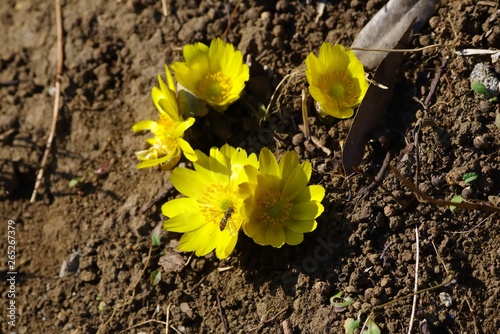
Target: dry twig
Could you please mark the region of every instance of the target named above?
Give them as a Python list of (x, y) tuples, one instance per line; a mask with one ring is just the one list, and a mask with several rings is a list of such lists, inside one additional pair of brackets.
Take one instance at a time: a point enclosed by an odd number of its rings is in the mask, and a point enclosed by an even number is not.
[(226, 323), (223, 312), (221, 302), (220, 304), (220, 299), (218, 293), (216, 293), (216, 298), (219, 312), (219, 316), (220, 316), (224, 331), (225, 334), (229, 333), (228, 332), (227, 324)]
[(414, 292), (412, 308), (409, 326), (408, 333), (409, 334), (411, 334), (412, 330), (416, 307), (417, 298), (418, 284), (418, 276), (419, 270), (418, 272), (419, 262), (419, 240), (418, 227), (415, 227), (416, 245), (416, 256), (415, 273), (415, 277)]
[(288, 306), (287, 306), (277, 313), (272, 317), (264, 321), (261, 321), (257, 326), (246, 331), (245, 333), (249, 333), (260, 330), (262, 328), (267, 324), (273, 321), (279, 316), (288, 310)]
[(33, 192), (29, 203), (34, 203), (36, 198), (37, 192), (42, 180), (50, 151), (56, 128), (59, 110), (60, 90), (61, 80), (63, 69), (63, 59), (64, 55), (63, 50), (63, 36), (62, 17), (60, 0), (55, 0), (56, 27), (57, 35), (57, 63), (56, 72), (55, 93), (55, 97), (52, 122), (50, 132), (47, 141), (46, 146), (38, 173)]
[(168, 11), (167, 7), (166, 0), (162, 0), (161, 3), (162, 1), (162, 8), (163, 14), (165, 17), (168, 16)]
[(390, 168), (393, 172), (398, 180), (401, 182), (409, 189), (413, 192), (417, 200), (422, 203), (429, 203), (433, 204), (438, 207), (445, 207), (454, 206), (458, 208), (471, 210), (486, 211), (495, 212), (500, 213), (500, 208), (491, 205), (480, 203), (465, 202), (459, 203), (449, 201), (441, 199), (437, 199), (433, 198), (425, 193), (416, 186), (410, 181), (401, 175), (397, 169), (390, 164)]
[[(227, 35), (230, 29), (238, 8), (242, 0), (239, 0), (237, 4), (235, 6), (229, 17), (228, 22), (226, 29), (221, 36), (221, 39), (226, 40)], [(226, 4), (226, 9), (227, 7), (229, 11), (229, 6), (230, 5)]]

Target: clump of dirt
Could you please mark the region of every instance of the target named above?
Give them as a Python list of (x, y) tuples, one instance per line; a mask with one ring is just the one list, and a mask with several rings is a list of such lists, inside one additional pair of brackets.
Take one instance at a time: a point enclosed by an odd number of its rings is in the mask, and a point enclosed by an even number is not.
[[(500, 70), (488, 55), (464, 57), (453, 52), (461, 48), (500, 49), (498, 4), (455, 0), (437, 4), (432, 18), (413, 42), (415, 47), (437, 44), (447, 46), (407, 54), (384, 128), (389, 146), (371, 140), (360, 168), (364, 172), (346, 179), (340, 169), (341, 148), (353, 120), (321, 120), (310, 107), (311, 140), (306, 140), (300, 129), (302, 123), (300, 92), (307, 84), (302, 80), (283, 92), (266, 122), (261, 122), (238, 102), (219, 120), (207, 117), (192, 134), (198, 149), (227, 142), (255, 152), (265, 145), (279, 155), (291, 149), (313, 164), (312, 182), (326, 187), (325, 212), (318, 220), (318, 228), (297, 247), (260, 247), (242, 235), (233, 255), (223, 262), (210, 255), (203, 258), (182, 254), (186, 264), (180, 272), (164, 274), (158, 285), (150, 284), (150, 274), (161, 267), (158, 262), (165, 249), (175, 247), (179, 235), (164, 233), (160, 247), (151, 248), (150, 234), (162, 221), (160, 204), (179, 195), (168, 182), (169, 173), (136, 169), (135, 151), (142, 148), (144, 138), (133, 134), (130, 127), (138, 120), (154, 118), (156, 111), (149, 94), (164, 66), (182, 58), (181, 46), (222, 36), (232, 18), (226, 37), (254, 63), (247, 93), (266, 106), (282, 77), (298, 68), (310, 52), (316, 52), (323, 41), (350, 45), (361, 28), (387, 1), (341, 0), (326, 4), (324, 14), (316, 21), (315, 2), (287, 1), (167, 1), (168, 15), (163, 17), (161, 1), (78, 1), (62, 2), (65, 56), (60, 116), (46, 176), (35, 204), (28, 203), (51, 123), (56, 55), (55, 17), (53, 4), (11, 0), (0, 3), (0, 44), (4, 46), (0, 59), (1, 213), (5, 241), (9, 219), (16, 223), (16, 328), (1, 320), (1, 331), (23, 333), (73, 333), (164, 332), (166, 320), (172, 330), (185, 333), (228, 332), (276, 333), (290, 329), (294, 333), (342, 333), (344, 321), (361, 311), (363, 321), (369, 313), (384, 333), (406, 333), (412, 310), (412, 295), (416, 279), (420, 290), (440, 286), (418, 294), (413, 329), (425, 333), (458, 332), (494, 333), (500, 326), (498, 296), (500, 277), (498, 213), (448, 208), (418, 201), (388, 168), (377, 184), (370, 186), (381, 168), (389, 148), (391, 165), (428, 195), (447, 200), (459, 194), (468, 200), (500, 205), (499, 133), (495, 120), (500, 105), (471, 91), (469, 76), (476, 63), (485, 63), (498, 77)], [(330, 298), (338, 292), (351, 296), (356, 303), (342, 309), (330, 304)], [(441, 76), (426, 108), (424, 104), (437, 72)], [(479, 177), (469, 185), (464, 183), (463, 175), (473, 172)], [(67, 183), (81, 176), (86, 181), (71, 189)], [(0, 253), (7, 254), (7, 241), (0, 242)], [(8, 271), (5, 257), (0, 268), (4, 277)], [(3, 306), (13, 299), (2, 291)], [(419, 257), (418, 281), (415, 276), (417, 253)], [(375, 308), (400, 297), (396, 303)]]

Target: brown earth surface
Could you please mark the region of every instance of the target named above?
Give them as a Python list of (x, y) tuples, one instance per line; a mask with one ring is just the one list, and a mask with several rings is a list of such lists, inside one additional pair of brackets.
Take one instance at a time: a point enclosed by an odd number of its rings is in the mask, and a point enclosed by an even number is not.
[[(169, 173), (152, 170), (137, 170), (134, 151), (144, 148), (144, 135), (134, 135), (130, 129), (135, 122), (157, 115), (149, 93), (167, 64), (182, 59), (181, 46), (198, 41), (206, 42), (223, 34), (236, 5), (227, 37), (253, 64), (247, 92), (266, 105), (280, 80), (302, 64), (309, 52), (317, 52), (323, 41), (350, 45), (360, 30), (387, 1), (338, 0), (327, 3), (323, 14), (316, 23), (316, 1), (217, 1), (167, 0), (168, 15), (163, 17), (161, 1), (144, 0), (116, 1), (62, 1), (65, 55), (61, 107), (53, 147), (36, 203), (29, 202), (52, 120), (57, 55), (54, 2), (4, 0), (0, 4), (0, 105), (1, 223), (0, 260), (2, 310), (1, 333), (164, 333), (167, 319), (170, 333), (342, 333), (345, 320), (360, 313), (363, 322), (369, 313), (384, 333), (406, 333), (411, 322), (412, 296), (379, 308), (374, 307), (414, 292), (416, 259), (419, 255), (418, 289), (434, 287), (453, 277), (453, 283), (417, 294), (412, 333), (496, 333), (500, 327), (500, 232), (498, 213), (479, 210), (454, 210), (416, 199), (388, 168), (379, 187), (367, 188), (380, 170), (389, 147), (392, 165), (429, 195), (448, 200), (461, 193), (471, 201), (500, 206), (499, 130), (495, 125), (495, 114), (500, 112), (498, 102), (490, 102), (470, 89), (469, 75), (477, 62), (494, 67), (490, 55), (463, 57), (453, 52), (462, 48), (500, 48), (500, 13), (497, 1), (452, 0), (439, 2), (431, 19), (414, 39), (412, 48), (433, 44), (449, 45), (408, 54), (402, 68), (384, 129), (386, 143), (370, 142), (360, 168), (363, 172), (346, 180), (339, 165), (340, 150), (353, 120), (320, 120), (310, 103), (311, 141), (302, 136), (301, 89), (307, 86), (304, 80), (287, 86), (273, 107), (270, 119), (261, 123), (238, 102), (221, 117), (206, 117), (191, 132), (194, 146), (203, 150), (226, 142), (256, 152), (265, 145), (279, 155), (291, 149), (313, 164), (312, 182), (325, 186), (324, 213), (318, 220), (318, 227), (299, 246), (261, 247), (242, 234), (232, 257), (221, 262), (212, 255), (201, 258), (181, 253), (185, 265), (179, 273), (163, 273), (160, 283), (151, 285), (150, 274), (160, 268), (159, 257), (170, 253), (180, 235), (164, 233), (159, 247), (150, 248), (152, 231), (162, 223), (161, 204), (179, 195), (169, 182)], [(7, 226), (9, 220), (16, 222), (15, 298), (8, 297)], [(339, 291), (356, 302), (348, 307), (332, 306), (329, 299)], [(8, 325), (7, 306), (15, 300), (15, 327)], [(449, 57), (434, 92), (430, 88), (444, 58)], [(474, 171), (478, 176), (469, 189), (463, 181), (463, 175)], [(69, 188), (69, 180), (86, 177), (77, 187)], [(453, 302), (447, 307), (440, 297), (448, 294)], [(431, 91), (431, 101), (426, 109), (422, 103)], [(68, 265), (61, 276), (60, 271), (64, 260)], [(158, 200), (148, 208), (148, 203), (161, 194)]]

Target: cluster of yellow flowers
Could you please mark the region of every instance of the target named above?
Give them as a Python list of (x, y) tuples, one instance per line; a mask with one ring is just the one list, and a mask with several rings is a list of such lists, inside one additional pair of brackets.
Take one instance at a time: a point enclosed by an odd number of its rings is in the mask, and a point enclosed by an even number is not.
[[(200, 43), (185, 46), (183, 52), (185, 62), (175, 62), (172, 66), (177, 83), (214, 109), (220, 112), (224, 111), (239, 98), (249, 77), (249, 67), (242, 62), (243, 57), (240, 51), (235, 51), (234, 47), (218, 38), (211, 42), (210, 47)], [(146, 150), (136, 151), (136, 157), (142, 162), (136, 167), (143, 168), (159, 166), (164, 170), (170, 170), (180, 161), (182, 151), (188, 160), (195, 162), (197, 158), (189, 143), (183, 139), (185, 131), (194, 124), (195, 119), (191, 116), (184, 120), (184, 116), (198, 113), (188, 110), (181, 113), (176, 85), (167, 65), (166, 72), (167, 84), (158, 76), (159, 86), (152, 89), (152, 97), (155, 105), (160, 114), (158, 121), (147, 120), (136, 123), (132, 128), (134, 132), (148, 130), (155, 136), (146, 140), (150, 147)]]
[(248, 155), (243, 149), (224, 145), (221, 149), (213, 148), (208, 156), (197, 150), (197, 161), (193, 163), (195, 170), (179, 167), (172, 172), (170, 179), (176, 189), (187, 197), (171, 200), (162, 206), (162, 213), (169, 218), (164, 224), (164, 228), (169, 231), (184, 233), (180, 240), (179, 251), (195, 251), (197, 256), (203, 256), (214, 250), (217, 257), (221, 259), (228, 257), (235, 247), (239, 233), (241, 229), (258, 244), (280, 247), (284, 244), (296, 245), (302, 242), (304, 233), (313, 231), (316, 227), (316, 218), (324, 211), (321, 202), (325, 194), (324, 187), (317, 185), (306, 186), (311, 176), (312, 167), (309, 162), (299, 163), (297, 154), (293, 151), (287, 152), (278, 162), (275, 156), (266, 148), (261, 149), (258, 160), (255, 154)]
[[(164, 170), (171, 170), (179, 161), (182, 154), (193, 163), (194, 170), (180, 167), (174, 169), (170, 176), (172, 184), (185, 197), (172, 200), (162, 205), (162, 212), (168, 218), (163, 226), (168, 231), (184, 233), (180, 240), (179, 251), (195, 251), (196, 255), (203, 256), (214, 250), (217, 257), (221, 259), (228, 257), (234, 249), (240, 229), (258, 244), (279, 247), (285, 244), (296, 245), (303, 241), (303, 234), (314, 230), (317, 224), (316, 219), (323, 211), (322, 200), (325, 194), (324, 187), (317, 185), (308, 185), (313, 169), (308, 161), (300, 163), (295, 152), (288, 152), (278, 161), (268, 148), (262, 148), (258, 157), (241, 149), (225, 145), (221, 148), (212, 148), (208, 156), (198, 150), (194, 150), (183, 137), (185, 132), (196, 120), (192, 117), (204, 114), (195, 110), (184, 110), (181, 93), (187, 91), (207, 107), (222, 113), (233, 103), (239, 99), (249, 77), (249, 66), (243, 63), (243, 55), (231, 45), (215, 38), (209, 46), (199, 43), (185, 46), (183, 50), (185, 62), (176, 62), (171, 66), (177, 84), (166, 65), (166, 84), (159, 75), (159, 87), (152, 88), (152, 99), (160, 115), (157, 121), (147, 120), (136, 123), (133, 127), (134, 132), (148, 130), (155, 136), (146, 140), (150, 148), (135, 153), (140, 162), (137, 167), (142, 168), (159, 166)], [(346, 51), (343, 46), (324, 43), (321, 47), (317, 58), (312, 52), (306, 59), (306, 75), (311, 95), (316, 101), (318, 110), (326, 114), (339, 118), (348, 118), (354, 114), (353, 108), (360, 103), (368, 87), (362, 65), (352, 51)]]

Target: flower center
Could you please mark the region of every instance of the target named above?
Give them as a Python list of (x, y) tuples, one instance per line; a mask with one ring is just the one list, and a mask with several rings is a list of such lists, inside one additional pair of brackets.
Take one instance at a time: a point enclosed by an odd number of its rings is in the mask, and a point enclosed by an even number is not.
[(177, 146), (177, 138), (172, 135), (171, 131), (174, 124), (172, 119), (166, 115), (160, 114), (159, 117), (158, 124), (161, 130), (156, 133), (154, 133), (155, 137), (155, 143), (151, 146), (154, 146), (158, 151), (160, 156), (168, 154), (171, 151)]
[(262, 223), (276, 227), (285, 227), (286, 222), (290, 220), (290, 211), (293, 205), (289, 202), (287, 198), (278, 191), (270, 190), (263, 197), (258, 200), (258, 205), (260, 208), (259, 216), (258, 218)]
[(354, 106), (357, 102), (358, 97), (356, 94), (356, 84), (352, 77), (342, 72), (331, 72), (323, 76), (318, 85), (322, 91), (326, 92), (326, 96), (331, 100), (336, 101), (340, 107), (350, 107)]
[(207, 74), (199, 83), (198, 88), (198, 92), (201, 98), (207, 101), (212, 104), (219, 105), (221, 104), (229, 98), (229, 95), (233, 85), (231, 77), (228, 76), (221, 72)]
[(228, 228), (232, 235), (236, 235), (241, 227), (242, 221), (241, 217), (239, 213), (239, 209), (242, 205), (242, 200), (238, 195), (238, 190), (226, 185), (212, 184), (207, 186), (202, 197), (199, 201), (200, 210), (207, 223), (211, 223), (217, 226), (222, 231)]

